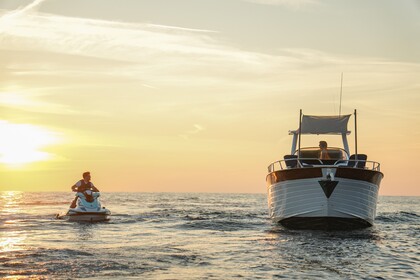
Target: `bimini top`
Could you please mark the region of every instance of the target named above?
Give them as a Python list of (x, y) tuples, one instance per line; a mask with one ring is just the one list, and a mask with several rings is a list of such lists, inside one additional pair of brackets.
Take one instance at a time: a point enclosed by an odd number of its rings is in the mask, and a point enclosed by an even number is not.
[[(333, 116), (321, 116), (303, 115), (301, 122), (301, 134), (347, 134), (351, 133), (347, 129), (348, 122), (351, 115)], [(295, 131), (290, 131), (290, 134), (298, 134), (299, 129)]]

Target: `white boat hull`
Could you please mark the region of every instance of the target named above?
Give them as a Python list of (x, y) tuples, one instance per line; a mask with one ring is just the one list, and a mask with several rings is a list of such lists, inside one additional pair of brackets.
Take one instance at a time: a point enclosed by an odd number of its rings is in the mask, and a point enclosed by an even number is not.
[[(367, 227), (372, 225), (376, 214), (376, 207), (380, 180), (383, 175), (379, 172), (380, 176), (376, 176), (379, 180), (366, 180), (346, 178), (341, 178), (334, 175), (339, 175), (338, 168), (319, 168), (318, 172), (320, 176), (313, 176), (316, 172), (312, 170), (312, 176), (306, 176), (312, 178), (296, 178), (280, 180), (268, 180), (268, 202), (269, 214), (274, 222), (279, 222), (287, 227), (298, 228), (319, 228), (323, 229), (336, 228), (354, 228)], [(321, 185), (323, 184), (332, 185), (328, 192)], [(332, 174), (332, 179), (326, 176), (328, 172)], [(279, 172), (285, 171), (277, 171), (275, 176), (279, 177)], [(295, 170), (298, 176), (300, 170)], [(361, 175), (364, 170), (358, 170)], [(306, 169), (299, 169), (304, 173)], [(345, 174), (350, 174), (347, 170)], [(369, 175), (378, 175), (369, 173)]]

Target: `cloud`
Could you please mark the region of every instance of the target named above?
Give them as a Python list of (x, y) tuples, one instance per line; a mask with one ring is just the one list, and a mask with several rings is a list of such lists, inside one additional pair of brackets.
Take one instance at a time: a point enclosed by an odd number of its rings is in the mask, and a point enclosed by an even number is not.
[(78, 113), (65, 106), (60, 104), (49, 103), (39, 99), (39, 95), (32, 93), (26, 93), (15, 91), (4, 91), (0, 93), (0, 106), (12, 108), (16, 108), (27, 111), (34, 112), (42, 112), (60, 114), (75, 114)]
[(193, 127), (193, 129), (188, 131), (183, 134), (178, 135), (183, 139), (188, 140), (190, 139), (190, 136), (197, 134), (205, 130), (205, 129), (202, 125), (196, 124), (194, 124)]
[[(38, 50), (77, 55), (82, 55), (124, 61), (138, 61), (144, 59), (146, 55), (153, 55), (157, 53), (174, 53), (191, 55), (214, 54), (224, 55), (226, 50), (221, 49), (208, 34), (215, 31), (148, 24), (128, 23), (59, 16), (44, 14), (30, 13), (32, 9), (25, 8), (4, 14), (0, 19), (1, 25), (1, 36), (4, 42), (3, 49)], [(144, 51), (137, 54), (138, 49)], [(43, 1), (34, 1), (39, 4)]]
[[(0, 59), (0, 77), (7, 77), (3, 84), (9, 83), (26, 84), (34, 79), (43, 86), (61, 88), (53, 90), (51, 94), (76, 86), (98, 92), (104, 88), (97, 89), (102, 85), (126, 86), (135, 83), (132, 88), (156, 93), (169, 92), (188, 97), (171, 100), (148, 108), (162, 108), (173, 106), (178, 102), (189, 103), (200, 102), (220, 105), (273, 96), (307, 89), (309, 83), (312, 90), (323, 90), (335, 82), (330, 79), (335, 74), (338, 78), (341, 72), (345, 71), (345, 86), (348, 86), (347, 73), (366, 73), (366, 84), (377, 79), (368, 77), (370, 73), (376, 73), (379, 81), (390, 72), (418, 73), (418, 65), (384, 61), (376, 58), (335, 55), (310, 49), (279, 49), (273, 54), (246, 50), (229, 43), (226, 39), (222, 39), (217, 31), (140, 23), (131, 23), (61, 16), (40, 13), (35, 10), (44, 1), (34, 1), (31, 6), (4, 14), (0, 19), (0, 41), (0, 55), (15, 52), (13, 59)], [(315, 4), (317, 1), (254, 1), (262, 4), (295, 5)], [(392, 83), (392, 79), (382, 80), (382, 83)], [(146, 100), (141, 100), (141, 104), (147, 104)], [(19, 58), (26, 53), (26, 59)]]
[(49, 14), (42, 14), (35, 12), (34, 8), (45, 1), (36, 1), (21, 10), (5, 13), (0, 19), (2, 24), (0, 36), (2, 43), (1, 49), (26, 50), (32, 50), (45, 51), (71, 55), (87, 56), (126, 62), (141, 63), (150, 61), (160, 57), (164, 60), (172, 58), (176, 55), (180, 56), (180, 61), (185, 58), (199, 58), (201, 62), (207, 62), (208, 58), (241, 63), (259, 63), (260, 55), (256, 53), (241, 51), (223, 43), (217, 37), (218, 31), (141, 23), (131, 23), (61, 16)]
[[(31, 6), (4, 14), (0, 19), (0, 38), (1, 42), (0, 51), (7, 57), (13, 50), (15, 59), (5, 59), (0, 62), (0, 73), (11, 83), (25, 83), (29, 80), (45, 81), (44, 85), (59, 87), (54, 81), (61, 81), (60, 86), (65, 87), (74, 82), (80, 85), (95, 81), (97, 85), (103, 82), (114, 82), (139, 81), (143, 87), (153, 90), (176, 85), (203, 86), (227, 83), (234, 85), (252, 82), (249, 78), (261, 76), (280, 69), (292, 69), (300, 63), (297, 57), (275, 56), (241, 50), (228, 44), (220, 39), (217, 31), (140, 23), (130, 23), (61, 16), (39, 13), (35, 9), (43, 1), (35, 1)], [(21, 57), (24, 53), (28, 54), (25, 60)]]
[[(143, 84), (152, 87), (160, 87), (154, 81), (172, 84), (179, 76), (188, 75), (195, 78), (190, 81), (213, 83), (214, 79), (225, 80), (237, 75), (235, 72), (242, 72), (253, 69), (251, 72), (264, 66), (270, 58), (261, 54), (243, 51), (228, 45), (219, 40), (217, 31), (138, 23), (129, 23), (61, 16), (37, 13), (34, 9), (25, 8), (5, 14), (0, 18), (0, 39), (2, 43), (0, 49), (4, 52), (11, 50), (22, 53), (29, 52), (34, 54), (32, 58), (19, 64), (11, 60), (0, 72), (11, 75), (14, 80), (18, 75), (37, 76), (58, 76), (91, 78), (104, 77), (118, 77), (136, 80), (141, 79)], [(24, 65), (45, 53), (55, 54), (53, 59), (47, 57), (43, 62), (36, 65)], [(68, 56), (68, 59), (57, 59), (57, 55)], [(101, 60), (109, 64), (104, 67), (103, 63), (97, 62)], [(97, 60), (90, 63), (88, 58)], [(43, 1), (35, 1), (39, 5)], [(76, 65), (73, 61), (80, 61)]]
[[(193, 87), (196, 84), (202, 86), (228, 82), (233, 85), (251, 83), (276, 78), (277, 73), (289, 73), (313, 65), (335, 64), (335, 58), (309, 50), (305, 50), (304, 56), (291, 50), (282, 51), (275, 55), (247, 51), (230, 45), (219, 37), (219, 33), (215, 31), (140, 23), (130, 23), (43, 14), (35, 12), (34, 8), (44, 1), (36, 1), (18, 12), (13, 11), (2, 16), (0, 22), (8, 22), (2, 29), (0, 36), (1, 44), (0, 49), (29, 52), (50, 53), (69, 56), (67, 60), (61, 60), (58, 66), (56, 58), (48, 60), (41, 65), (32, 65), (27, 70), (7, 66), (7, 71), (29, 75), (60, 75), (93, 78), (104, 77), (108, 80), (116, 77), (134, 80), (140, 80), (144, 87), (158, 88), (162, 85), (174, 85), (184, 81)], [(259, 1), (259, 3), (293, 5), (290, 3), (314, 3), (310, 0), (300, 1), (267, 1)], [(77, 64), (72, 64), (73, 57), (97, 59), (93, 61), (81, 61)], [(98, 60), (109, 61), (108, 65), (99, 64)]]
[(36, 11), (37, 9), (45, 0), (35, 0), (32, 2), (25, 6), (12, 11), (8, 13), (2, 17), (2, 21), (4, 22), (4, 21), (12, 19), (13, 17), (17, 17), (21, 16), (30, 12)]
[(195, 134), (199, 133), (199, 132), (204, 130), (204, 129), (201, 125), (195, 124), (194, 123), (194, 127), (193, 125), (194, 129), (187, 132), (190, 134)]

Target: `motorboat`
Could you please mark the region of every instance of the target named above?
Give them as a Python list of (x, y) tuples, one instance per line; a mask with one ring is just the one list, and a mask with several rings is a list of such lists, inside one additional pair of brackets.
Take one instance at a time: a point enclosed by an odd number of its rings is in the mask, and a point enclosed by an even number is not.
[(111, 215), (111, 211), (102, 206), (99, 199), (100, 193), (89, 190), (85, 190), (84, 192), (78, 192), (75, 194), (77, 198), (76, 207), (74, 208), (70, 208), (65, 214), (61, 215), (57, 215), (57, 218), (64, 219), (71, 221), (93, 222), (104, 221), (108, 220), (110, 215)]
[[(311, 229), (332, 230), (365, 228), (372, 226), (376, 215), (376, 208), (380, 183), (384, 176), (377, 161), (367, 161), (367, 155), (358, 153), (357, 146), (357, 112), (354, 110), (355, 142), (353, 155), (350, 151), (347, 137), (351, 133), (346, 129), (351, 115), (322, 116), (304, 115), (300, 110), (299, 129), (288, 132), (293, 136), (291, 152), (282, 159), (269, 165), (266, 180), (267, 185), (269, 214), (272, 220), (288, 228), (297, 229)], [(301, 136), (310, 135), (335, 135), (341, 137), (342, 147), (327, 147), (328, 159), (320, 159), (320, 149), (316, 147), (301, 147)]]

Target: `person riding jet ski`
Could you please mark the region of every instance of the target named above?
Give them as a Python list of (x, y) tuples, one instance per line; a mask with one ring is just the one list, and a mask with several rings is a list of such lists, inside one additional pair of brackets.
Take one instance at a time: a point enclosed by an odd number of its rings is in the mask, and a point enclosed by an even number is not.
[(57, 215), (57, 218), (62, 218), (67, 219), (70, 221), (86, 221), (91, 222), (104, 221), (108, 220), (108, 216), (112, 213), (104, 207), (102, 207), (99, 198), (100, 194), (98, 189), (90, 181), (91, 177), (89, 172), (85, 172), (83, 175), (83, 180), (78, 181), (76, 184), (71, 187), (72, 191), (76, 192), (75, 198), (72, 202), (70, 207), (66, 214), (62, 215)]
[[(99, 191), (94, 185), (91, 181), (90, 183), (91, 177), (90, 172), (85, 172), (82, 174), (83, 178), (83, 179), (78, 181), (78, 182), (71, 187), (72, 191), (75, 192), (83, 193), (88, 190), (90, 190), (94, 192), (99, 192)], [(74, 208), (77, 206), (76, 201), (77, 203), (78, 196), (75, 196), (75, 197), (71, 204), (70, 208)]]

